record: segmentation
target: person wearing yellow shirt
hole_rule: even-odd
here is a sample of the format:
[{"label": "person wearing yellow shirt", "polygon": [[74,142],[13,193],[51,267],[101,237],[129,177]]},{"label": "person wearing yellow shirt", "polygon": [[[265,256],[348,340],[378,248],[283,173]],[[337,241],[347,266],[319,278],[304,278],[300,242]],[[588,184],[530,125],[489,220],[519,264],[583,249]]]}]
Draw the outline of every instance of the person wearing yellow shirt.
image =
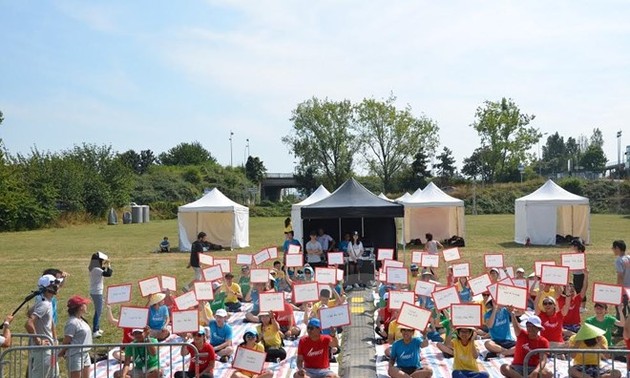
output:
[{"label": "person wearing yellow shirt", "polygon": [[[573,360],[568,372],[570,377],[575,378],[588,376],[592,377],[613,378],[620,378],[621,374],[619,370],[611,370],[600,367],[600,359],[601,355],[597,353],[586,353],[580,352],[572,354]],[[577,334],[570,337],[568,342],[570,348],[583,349],[608,349],[608,343],[604,335],[606,331],[585,322],[581,327]]]},{"label": "person wearing yellow shirt", "polygon": [[475,334],[475,329],[471,327],[456,327],[456,334],[451,341],[453,352],[453,367],[452,378],[465,378],[472,375],[474,372],[474,377],[479,378],[488,378],[489,374],[486,372],[480,372],[477,363],[479,352],[473,338]]},{"label": "person wearing yellow shirt", "polygon": [[231,272],[224,275],[224,284],[220,287],[219,292],[226,292],[226,297],[224,303],[226,307],[229,312],[236,312],[240,311],[241,305],[240,301],[244,299],[243,298],[242,292],[240,287],[237,283],[233,282],[234,276]]},{"label": "person wearing yellow shirt", "polygon": [[338,305],[342,305],[344,303],[344,299],[332,288],[332,292],[335,298],[331,298],[331,290],[327,289],[321,289],[320,294],[319,301],[313,304],[311,308],[309,316],[304,318],[304,322],[307,323],[309,319],[314,318],[319,318],[319,309],[329,307],[334,307]]},{"label": "person wearing yellow shirt", "polygon": [[201,300],[198,305],[199,319],[199,325],[205,327],[209,325],[210,320],[214,320],[214,314],[209,302]]},{"label": "person wearing yellow shirt", "polygon": [[409,286],[409,290],[414,291],[415,289],[416,282],[420,279],[419,273],[419,269],[418,265],[415,264],[411,264],[410,267]]},{"label": "person wearing yellow shirt", "polygon": [[[244,341],[240,344],[239,344],[238,348],[248,349],[260,352],[264,352],[265,350],[263,344],[259,342],[258,338],[259,336],[256,330],[248,330],[243,334]],[[236,369],[230,377],[233,378],[272,378],[274,373],[268,371],[261,374],[257,374],[245,371],[240,369]]]},{"label": "person wearing yellow shirt", "polygon": [[261,312],[258,316],[261,322],[257,329],[258,332],[261,336],[261,340],[265,348],[265,352],[267,353],[266,362],[277,362],[286,359],[287,354],[283,346],[283,335],[277,322],[271,311],[267,312]]}]

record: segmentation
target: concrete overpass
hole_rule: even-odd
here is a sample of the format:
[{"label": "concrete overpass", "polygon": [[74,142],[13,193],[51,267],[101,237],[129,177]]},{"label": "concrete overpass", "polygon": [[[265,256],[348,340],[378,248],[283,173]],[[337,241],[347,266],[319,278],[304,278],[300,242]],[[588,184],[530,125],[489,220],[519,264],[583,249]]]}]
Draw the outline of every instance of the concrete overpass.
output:
[{"label": "concrete overpass", "polygon": [[273,201],[280,201],[281,197],[281,190],[287,188],[297,188],[301,187],[298,182],[293,173],[267,173],[261,184],[261,198]]}]

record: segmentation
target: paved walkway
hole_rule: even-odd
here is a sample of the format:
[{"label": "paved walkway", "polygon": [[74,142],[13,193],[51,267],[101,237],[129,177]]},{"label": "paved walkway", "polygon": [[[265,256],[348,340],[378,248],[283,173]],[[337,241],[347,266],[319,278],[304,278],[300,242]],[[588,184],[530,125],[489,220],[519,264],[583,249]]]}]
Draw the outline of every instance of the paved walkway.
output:
[{"label": "paved walkway", "polygon": [[344,328],[342,351],[343,354],[339,374],[341,378],[376,378],[375,349],[373,343],[374,333],[373,318],[373,314],[375,310],[372,300],[365,300],[371,298],[372,289],[369,288],[365,289],[356,289],[348,293],[351,313],[351,325]]}]

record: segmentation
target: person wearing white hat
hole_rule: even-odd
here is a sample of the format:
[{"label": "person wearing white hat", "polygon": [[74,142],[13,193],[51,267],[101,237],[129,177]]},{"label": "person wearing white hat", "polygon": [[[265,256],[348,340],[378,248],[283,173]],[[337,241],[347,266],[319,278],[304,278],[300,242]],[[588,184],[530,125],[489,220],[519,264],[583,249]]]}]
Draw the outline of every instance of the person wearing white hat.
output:
[{"label": "person wearing white hat", "polygon": [[520,267],[516,269],[515,274],[515,279],[525,279],[524,273],[525,275],[525,270],[521,267]]},{"label": "person wearing white hat", "polygon": [[390,377],[399,377],[428,378],[432,376],[433,372],[431,368],[422,366],[420,358],[420,349],[428,346],[428,340],[425,334],[421,336],[415,336],[414,328],[400,325],[403,338],[392,343],[390,356],[388,373]]},{"label": "person wearing white hat", "polygon": [[480,372],[477,362],[479,352],[474,340],[475,333],[476,329],[473,327],[456,327],[456,332],[451,341],[453,360],[453,367],[452,378],[466,378],[473,375],[476,378],[488,378],[489,374],[486,372]]},{"label": "person wearing white hat", "polygon": [[[511,318],[512,327],[517,338],[514,356],[511,364],[502,364],[500,370],[505,377],[514,378],[522,378],[524,375],[524,361],[525,357],[528,353],[537,349],[548,349],[550,346],[549,341],[539,334],[544,328],[539,317],[535,315],[531,316],[524,321],[522,327],[517,318],[514,309],[510,308],[509,310]],[[542,378],[551,378],[553,375],[551,371],[545,368],[547,361],[547,357],[545,353],[541,353],[532,355],[528,362],[527,376],[533,375]]]},{"label": "person wearing white hat", "polygon": [[[38,279],[38,287],[40,288],[42,300],[36,303],[34,307],[29,310],[25,327],[28,334],[48,336],[44,338],[36,336],[30,338],[30,345],[50,345],[49,339],[55,340],[53,330],[53,315],[52,300],[56,295],[60,281],[53,275],[44,275]],[[29,357],[29,377],[34,377],[51,378],[57,375],[58,370],[52,362],[52,349],[31,351]]]},{"label": "person wearing white hat", "polygon": [[151,295],[148,303],[149,309],[148,325],[150,328],[150,336],[155,338],[159,341],[162,341],[169,337],[170,333],[167,327],[169,326],[170,318],[168,308],[164,303],[164,299],[166,298],[166,294],[162,293],[156,293]]},{"label": "person wearing white hat", "polygon": [[233,331],[231,325],[227,323],[228,312],[222,308],[215,311],[215,319],[209,321],[210,339],[210,343],[214,348],[218,356],[221,356],[220,361],[224,363],[228,362],[229,357],[233,354],[234,350],[232,344]]}]

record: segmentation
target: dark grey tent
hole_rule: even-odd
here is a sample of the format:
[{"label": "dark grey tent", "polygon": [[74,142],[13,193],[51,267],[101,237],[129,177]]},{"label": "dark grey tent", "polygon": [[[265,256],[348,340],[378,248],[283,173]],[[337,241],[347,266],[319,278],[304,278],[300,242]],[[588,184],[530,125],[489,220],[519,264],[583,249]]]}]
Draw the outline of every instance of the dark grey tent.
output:
[{"label": "dark grey tent", "polygon": [[328,197],[313,204],[302,207],[301,212],[304,234],[303,244],[310,239],[308,235],[310,231],[322,228],[337,241],[342,240],[344,234],[358,231],[362,237],[365,247],[382,248],[396,248],[396,233],[395,218],[404,216],[404,206],[382,199],[372,193],[352,178],[347,181]]}]

